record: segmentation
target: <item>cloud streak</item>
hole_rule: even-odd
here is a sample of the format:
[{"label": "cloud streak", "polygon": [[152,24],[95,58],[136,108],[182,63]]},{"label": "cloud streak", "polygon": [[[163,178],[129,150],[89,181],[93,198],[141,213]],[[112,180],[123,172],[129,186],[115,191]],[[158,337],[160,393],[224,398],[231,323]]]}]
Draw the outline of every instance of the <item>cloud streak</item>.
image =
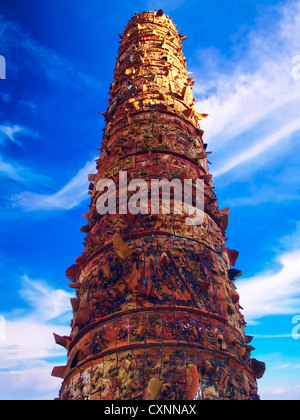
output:
[{"label": "cloud streak", "polygon": [[83,201],[88,199],[88,175],[95,172],[95,159],[90,160],[92,161],[87,162],[85,166],[63,187],[55,193],[46,195],[27,192],[13,196],[12,198],[13,206],[22,208],[27,211],[33,211],[38,210],[42,211],[65,210],[69,210],[81,204]]},{"label": "cloud streak", "polygon": [[63,290],[53,288],[44,281],[31,279],[25,274],[21,280],[21,289],[19,293],[29,309],[15,309],[10,313],[5,314],[6,322],[6,335],[5,340],[0,340],[0,392],[2,396],[11,396],[17,393],[19,399],[31,399],[34,394],[36,399],[50,399],[57,396],[59,384],[51,375],[53,365],[48,359],[66,357],[66,351],[55,344],[52,333],[56,332],[62,335],[69,335],[70,329],[65,326],[72,316],[69,299],[74,295]]},{"label": "cloud streak", "polygon": [[45,322],[59,318],[64,314],[70,310],[69,305],[66,307],[66,303],[71,296],[71,294],[59,289],[52,289],[46,282],[33,280],[26,275],[24,275],[21,280],[22,287],[19,293],[20,297],[31,307],[31,318],[35,318],[39,321]]},{"label": "cloud streak", "polygon": [[213,71],[214,79],[206,86],[195,86],[195,92],[200,98],[196,104],[199,112],[205,112],[210,114],[210,118],[201,124],[206,133],[206,139],[214,149],[218,157],[216,161],[216,168],[213,172],[216,177],[233,170],[239,166],[248,164],[247,168],[250,173],[255,169],[254,160],[264,155],[272,156],[278,145],[282,146],[288,142],[292,136],[297,136],[295,140],[300,140],[299,132],[300,128],[299,118],[300,98],[300,81],[292,77],[293,68],[292,59],[299,49],[300,23],[300,2],[290,2],[279,10],[281,18],[268,33],[262,29],[255,29],[249,34],[247,49],[243,56],[234,57],[233,62],[226,66],[226,71],[217,66]]},{"label": "cloud streak", "polygon": [[286,142],[296,133],[300,131],[300,119],[292,121],[283,127],[267,137],[262,137],[260,141],[251,146],[247,149],[227,160],[225,164],[214,171],[214,175],[217,176],[221,175],[233,169],[237,166],[256,158],[261,155],[268,151],[273,147],[284,140]]},{"label": "cloud streak", "polygon": [[[87,74],[79,70],[80,63],[76,63],[71,60],[66,58],[55,51],[39,43],[17,23],[12,21],[5,21],[3,16],[0,14],[0,49],[9,59],[11,56],[10,65],[12,71],[18,72],[24,66],[28,68],[37,75],[43,74],[49,81],[65,86],[76,88],[96,88],[101,86],[101,82],[97,78]],[[18,65],[15,61],[15,57],[18,57]]]},{"label": "cloud streak", "polygon": [[0,126],[0,143],[4,144],[7,139],[21,147],[22,143],[17,139],[20,135],[24,136],[28,136],[38,138],[40,134],[35,131],[29,129],[18,124],[11,124],[7,123]]},{"label": "cloud streak", "polygon": [[244,313],[248,321],[253,321],[266,316],[279,315],[293,315],[300,312],[300,249],[286,252],[278,256],[277,260],[281,267],[279,271],[273,272],[262,273],[250,278],[237,282],[237,287],[241,297],[241,305],[245,308]]},{"label": "cloud streak", "polygon": [[[37,179],[45,181],[46,177],[42,176],[38,176],[34,170],[19,163],[10,158],[5,157],[3,152],[0,152],[0,176],[19,182],[23,184],[30,184],[35,183]],[[0,126],[0,145],[5,146],[8,141],[20,147],[23,147],[23,144],[20,139],[24,137],[38,138],[40,137],[39,133],[26,127],[22,126],[18,124],[11,124],[6,122]]]}]

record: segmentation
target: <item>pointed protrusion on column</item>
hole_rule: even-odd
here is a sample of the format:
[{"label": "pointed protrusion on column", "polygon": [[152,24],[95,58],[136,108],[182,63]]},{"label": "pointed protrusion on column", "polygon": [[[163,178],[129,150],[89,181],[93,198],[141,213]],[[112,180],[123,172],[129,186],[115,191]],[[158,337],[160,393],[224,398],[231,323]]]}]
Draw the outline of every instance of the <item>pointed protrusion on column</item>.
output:
[{"label": "pointed protrusion on column", "polygon": [[251,365],[254,373],[257,379],[261,379],[263,377],[266,370],[266,366],[264,362],[261,362],[255,359],[251,359]]},{"label": "pointed protrusion on column", "polygon": [[254,337],[255,336],[250,336],[246,335],[245,337],[246,339],[246,343],[249,344],[253,341]]},{"label": "pointed protrusion on column", "polygon": [[78,311],[74,320],[74,326],[81,326],[87,323],[89,319],[91,314],[91,310],[89,305],[87,304],[86,306],[78,310]]},{"label": "pointed protrusion on column", "polygon": [[158,269],[170,263],[170,261],[166,253],[164,253],[166,252],[162,253],[158,260],[157,265]]},{"label": "pointed protrusion on column", "polygon": [[228,214],[223,214],[225,215],[221,215],[221,217],[220,226],[223,231],[226,231],[228,227],[229,223],[229,218]]},{"label": "pointed protrusion on column", "polygon": [[186,170],[184,171],[180,174],[180,178],[181,180],[185,180],[189,179],[189,176]]},{"label": "pointed protrusion on column", "polygon": [[230,269],[228,272],[228,274],[229,280],[234,281],[236,281],[237,278],[243,275],[243,271],[236,269]]},{"label": "pointed protrusion on column", "polygon": [[229,344],[233,344],[237,342],[237,338],[236,337],[233,333],[229,333],[227,337],[227,343]]},{"label": "pointed protrusion on column", "polygon": [[71,338],[66,336],[61,336],[57,334],[53,333],[54,338],[56,343],[57,344],[67,349],[68,349],[70,344]]},{"label": "pointed protrusion on column", "polygon": [[212,180],[213,176],[212,174],[207,174],[203,176],[204,181],[207,183],[208,183]]},{"label": "pointed protrusion on column", "polygon": [[51,376],[59,378],[64,379],[66,371],[66,366],[58,366],[54,367],[52,371]]},{"label": "pointed protrusion on column", "polygon": [[90,225],[84,225],[86,226],[82,226],[80,229],[80,232],[84,233],[88,233],[90,229],[89,226]]},{"label": "pointed protrusion on column", "polygon": [[81,282],[78,282],[70,284],[67,286],[73,289],[79,289],[83,287],[83,283]]},{"label": "pointed protrusion on column", "polygon": [[237,260],[239,256],[239,252],[235,250],[227,249],[229,261],[231,266],[235,266]]},{"label": "pointed protrusion on column", "polygon": [[230,208],[226,208],[224,209],[220,209],[219,212],[220,215],[229,215],[230,211]]},{"label": "pointed protrusion on column", "polygon": [[250,354],[252,351],[256,350],[256,348],[252,346],[248,345],[246,346],[247,352],[248,353]]},{"label": "pointed protrusion on column", "polygon": [[164,14],[163,10],[161,9],[160,9],[156,12],[156,16],[158,17],[162,17]]},{"label": "pointed protrusion on column", "polygon": [[65,273],[66,277],[74,283],[77,281],[80,273],[80,266],[77,264],[75,264],[73,265],[67,269]]},{"label": "pointed protrusion on column", "polygon": [[90,182],[94,182],[96,178],[96,174],[90,174],[88,175],[88,179]]},{"label": "pointed protrusion on column", "polygon": [[76,298],[71,298],[70,300],[72,308],[72,309],[74,313],[78,311],[79,305],[79,300]]},{"label": "pointed protrusion on column", "polygon": [[210,361],[208,360],[204,360],[204,369],[206,373],[209,373],[212,369],[212,365]]},{"label": "pointed protrusion on column", "polygon": [[209,281],[201,280],[200,279],[197,283],[197,285],[200,289],[203,292],[207,292],[207,289],[208,291],[210,285]]},{"label": "pointed protrusion on column", "polygon": [[132,254],[132,250],[130,249],[126,243],[118,233],[115,233],[113,240],[113,246],[115,254],[118,255],[119,258],[124,261]]},{"label": "pointed protrusion on column", "polygon": [[209,114],[203,114],[196,112],[196,116],[199,120],[203,120],[208,118],[209,116]]},{"label": "pointed protrusion on column", "polygon": [[241,356],[241,358],[245,356],[247,350],[246,347],[242,346],[238,346],[237,349],[237,351],[240,358]]},{"label": "pointed protrusion on column", "polygon": [[111,279],[110,278],[111,272],[111,265],[109,261],[102,267],[102,270],[107,280]]},{"label": "pointed protrusion on column", "polygon": [[227,303],[227,310],[229,315],[232,315],[236,313],[236,309],[234,305],[231,303]]}]

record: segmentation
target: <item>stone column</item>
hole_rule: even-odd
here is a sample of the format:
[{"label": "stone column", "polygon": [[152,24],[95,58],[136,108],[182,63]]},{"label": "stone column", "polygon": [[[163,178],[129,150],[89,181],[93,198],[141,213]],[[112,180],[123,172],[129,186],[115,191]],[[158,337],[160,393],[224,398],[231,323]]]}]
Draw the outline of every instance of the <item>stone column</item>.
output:
[{"label": "stone column", "polygon": [[[234,268],[239,253],[226,247],[225,231],[228,225],[228,209],[219,209],[209,168],[208,154],[199,121],[208,116],[196,112],[192,90],[194,80],[187,71],[181,43],[186,38],[179,34],[173,22],[161,11],[136,14],[129,22],[123,33],[110,94],[109,106],[103,114],[106,121],[100,158],[97,162],[97,174],[89,176],[91,203],[86,217],[89,222],[81,230],[87,234],[83,253],[66,272],[77,295],[71,301],[74,315],[70,337],[55,336],[56,342],[68,350],[67,366],[54,368],[53,375],[64,378],[59,398],[63,400],[91,399],[96,400],[225,400],[258,400],[256,379],[263,376],[265,364],[250,358],[252,337],[244,335],[245,322],[239,306],[239,297],[234,282],[243,272]],[[204,217],[202,225],[190,225],[186,223],[187,214],[150,214],[133,214],[126,212],[126,203],[135,193],[127,190],[127,185],[134,179],[145,180],[150,189],[152,179],[181,180],[204,180]],[[96,209],[103,192],[99,191],[99,182],[105,178],[113,180],[116,186],[116,214],[101,215]],[[120,171],[125,178],[120,181]],[[175,193],[170,195],[174,203]]]}]

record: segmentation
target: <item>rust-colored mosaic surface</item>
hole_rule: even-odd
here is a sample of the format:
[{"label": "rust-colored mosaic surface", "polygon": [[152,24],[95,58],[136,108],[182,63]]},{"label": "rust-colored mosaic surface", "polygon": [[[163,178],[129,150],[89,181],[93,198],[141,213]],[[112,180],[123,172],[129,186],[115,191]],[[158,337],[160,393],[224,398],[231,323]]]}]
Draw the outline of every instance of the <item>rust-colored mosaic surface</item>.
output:
[{"label": "rust-colored mosaic surface", "polygon": [[[208,165],[208,154],[199,121],[207,116],[196,113],[192,88],[194,81],[188,73],[181,43],[184,39],[169,18],[160,11],[142,13],[133,17],[123,33],[107,110],[103,114],[106,120],[101,155],[97,162],[97,174],[89,176],[91,200],[86,226],[81,229],[86,235],[84,252],[66,272],[75,295],[71,302],[74,314],[69,338],[55,335],[56,342],[68,350],[67,366],[54,368],[53,375],[64,379],[58,398],[65,400],[89,399],[94,400],[172,400],[257,399],[257,379],[262,377],[266,365],[251,358],[251,337],[244,335],[245,322],[239,306],[239,296],[233,281],[243,273],[234,267],[239,253],[226,247],[225,231],[228,225],[228,209],[219,209]],[[101,215],[97,212],[96,203],[100,193],[96,189],[97,182],[104,178],[113,179],[118,187],[119,171],[127,171],[129,179],[203,179],[205,184],[205,215],[203,224],[194,227],[186,224],[184,215]]]}]

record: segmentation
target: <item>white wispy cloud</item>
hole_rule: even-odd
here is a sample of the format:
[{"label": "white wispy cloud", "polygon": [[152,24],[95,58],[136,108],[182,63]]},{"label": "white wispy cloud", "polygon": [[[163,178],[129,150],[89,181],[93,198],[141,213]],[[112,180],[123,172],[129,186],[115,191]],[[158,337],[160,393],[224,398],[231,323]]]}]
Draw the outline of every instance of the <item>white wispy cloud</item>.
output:
[{"label": "white wispy cloud", "polygon": [[51,376],[51,373],[53,368],[53,364],[42,361],[33,361],[31,367],[29,362],[26,368],[0,371],[1,380],[0,387],[1,400],[40,400],[45,401],[52,400],[58,397],[59,387],[59,381]]},{"label": "white wispy cloud", "polygon": [[27,211],[41,210],[45,211],[58,210],[69,210],[81,204],[83,201],[88,199],[88,175],[96,172],[96,168],[95,159],[90,160],[92,161],[87,162],[85,166],[63,187],[58,191],[52,194],[45,195],[28,192],[12,196],[12,202],[15,207],[20,207]]},{"label": "white wispy cloud", "polygon": [[6,138],[10,139],[13,142],[19,144],[19,143],[15,138],[18,133],[22,132],[23,128],[17,125],[12,126],[6,125],[1,125],[0,128],[0,140],[4,140]]},{"label": "white wispy cloud", "polygon": [[[249,278],[241,278],[236,284],[240,297],[244,315],[249,324],[256,324],[261,318],[278,315],[291,315],[291,323],[294,316],[300,313],[300,222],[298,221],[293,232],[277,240],[277,244],[273,244],[274,253],[273,270],[263,271]],[[268,334],[256,335],[257,338],[292,338],[292,322],[289,326],[289,332],[284,334],[278,334],[272,331]]]},{"label": "white wispy cloud", "polygon": [[263,137],[260,142],[255,143],[245,150],[228,159],[226,159],[226,163],[222,165],[213,172],[215,176],[221,175],[229,171],[239,165],[249,161],[258,157],[262,155],[273,147],[277,148],[276,147],[277,143],[284,141],[286,142],[291,139],[291,136],[296,133],[300,130],[300,119],[296,120],[293,120],[282,128],[277,128],[275,132],[269,135]]},{"label": "white wispy cloud", "polygon": [[15,164],[10,163],[3,161],[1,155],[0,158],[0,175],[4,176],[11,179],[18,181],[22,181],[24,179],[24,175],[26,174],[26,170],[20,166]]},{"label": "white wispy cloud", "polygon": [[279,315],[292,315],[300,313],[300,249],[288,251],[281,254],[277,257],[276,265],[280,264],[280,269],[275,272],[270,272],[260,273],[251,278],[241,280],[237,282],[237,287],[241,297],[241,304],[244,309],[244,313],[247,321],[251,322],[266,316]]},{"label": "white wispy cloud", "polygon": [[266,363],[267,369],[265,376],[259,382],[259,393],[263,400],[299,400],[300,394],[299,369],[299,355],[297,352],[293,355],[278,351],[273,353],[271,349],[268,353],[259,355],[258,358]]},{"label": "white wispy cloud", "polygon": [[31,279],[25,274],[21,280],[21,289],[19,293],[28,309],[15,309],[5,314],[6,334],[5,339],[0,341],[0,392],[1,396],[30,399],[34,395],[36,399],[42,398],[49,399],[56,397],[58,393],[59,382],[50,376],[53,365],[49,359],[66,357],[66,351],[55,344],[52,333],[55,332],[61,335],[68,335],[71,330],[67,326],[71,316],[70,298],[74,295],[63,290],[53,288],[44,281]]},{"label": "white wispy cloud", "polygon": [[[300,21],[300,2],[287,2],[282,6],[277,6],[281,17],[279,21],[275,22],[268,32],[261,28],[255,28],[249,33],[247,45],[243,53],[234,58],[232,63],[214,69],[214,79],[207,85],[196,84],[194,92],[201,98],[197,103],[197,110],[210,114],[210,118],[202,123],[206,138],[219,158],[215,161],[216,169],[212,171],[216,177],[232,170],[237,167],[249,163],[247,168],[249,172],[255,170],[255,159],[261,159],[265,154],[270,158],[280,147],[299,147],[300,137],[299,111],[300,107],[300,81],[292,77],[293,66],[292,59],[299,51]],[[293,143],[288,143],[292,136],[296,136]]]},{"label": "white wispy cloud", "polygon": [[[95,77],[87,74],[79,69],[80,65],[82,67],[84,63],[79,63],[72,59],[67,58],[53,50],[41,44],[36,40],[16,22],[7,20],[0,14],[0,48],[5,57],[10,58],[10,67],[11,73],[18,73],[24,66],[31,69],[33,73],[40,76],[43,75],[50,81],[65,86],[72,86],[73,88],[100,87],[102,83]],[[15,60],[18,56],[18,61]]]},{"label": "white wispy cloud", "polygon": [[44,184],[49,182],[49,178],[43,175],[37,173],[34,169],[21,164],[21,163],[17,162],[12,159],[4,157],[0,155],[0,177],[8,178],[26,186],[31,186],[39,184]]},{"label": "white wispy cloud", "polygon": [[3,143],[8,139],[12,142],[20,146],[22,144],[20,140],[16,138],[22,136],[28,136],[37,138],[39,137],[39,133],[26,127],[22,126],[18,124],[12,124],[6,123],[2,125],[0,125],[0,143],[2,142]]},{"label": "white wispy cloud", "polygon": [[21,282],[22,287],[19,293],[20,297],[31,307],[31,318],[35,316],[37,320],[44,322],[59,318],[63,314],[71,308],[65,304],[71,296],[71,293],[67,293],[66,291],[58,289],[54,289],[45,282],[40,280],[33,280],[26,275],[23,275]]},{"label": "white wispy cloud", "polygon": [[[1,149],[0,154],[0,176],[16,181],[23,184],[35,184],[37,180],[44,182],[47,178],[43,176],[38,175],[35,170],[20,163],[15,161],[14,159],[8,156],[5,156],[4,152]],[[36,139],[40,137],[39,133],[36,131],[23,126],[19,124],[12,124],[7,122],[0,125],[0,145],[5,146],[9,142],[13,143],[20,147],[24,147],[24,138],[28,137]]]}]

